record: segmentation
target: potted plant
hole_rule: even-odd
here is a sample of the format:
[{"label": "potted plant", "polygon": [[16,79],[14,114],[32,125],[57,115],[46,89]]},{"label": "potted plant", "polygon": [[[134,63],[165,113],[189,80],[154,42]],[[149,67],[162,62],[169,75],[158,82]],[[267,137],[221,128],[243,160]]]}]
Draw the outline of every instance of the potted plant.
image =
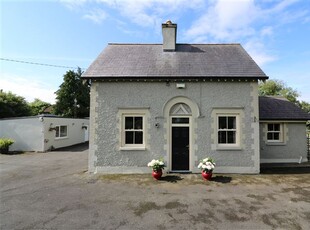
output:
[{"label": "potted plant", "polygon": [[7,154],[9,151],[9,146],[13,144],[14,142],[14,140],[7,138],[0,138],[0,153]]},{"label": "potted plant", "polygon": [[152,168],[152,176],[157,180],[161,178],[162,174],[162,170],[164,169],[165,165],[163,160],[157,160],[153,159],[152,161],[147,164],[147,166]]},{"label": "potted plant", "polygon": [[202,170],[202,177],[206,180],[210,180],[212,176],[212,173],[214,169],[216,164],[215,163],[213,159],[208,157],[200,161],[199,166],[198,164],[198,168]]}]

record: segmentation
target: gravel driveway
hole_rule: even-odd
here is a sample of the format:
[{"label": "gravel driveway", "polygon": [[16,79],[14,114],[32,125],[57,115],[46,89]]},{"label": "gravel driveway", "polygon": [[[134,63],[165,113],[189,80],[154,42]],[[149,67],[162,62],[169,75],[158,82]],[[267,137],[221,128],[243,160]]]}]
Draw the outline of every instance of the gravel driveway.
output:
[{"label": "gravel driveway", "polygon": [[87,174],[87,149],[77,149],[44,153],[28,153],[17,155],[0,155],[0,180],[1,188],[0,229],[7,229],[309,229],[310,223],[310,174],[250,175],[215,174],[212,181],[203,181],[199,174],[167,174],[162,181],[154,181],[150,174],[140,175],[109,175],[101,176]]}]

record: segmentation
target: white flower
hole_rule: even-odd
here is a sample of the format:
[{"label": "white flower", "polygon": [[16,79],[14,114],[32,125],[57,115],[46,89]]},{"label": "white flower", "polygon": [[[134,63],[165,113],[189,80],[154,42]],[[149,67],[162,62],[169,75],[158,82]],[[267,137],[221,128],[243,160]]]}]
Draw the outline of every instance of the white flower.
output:
[{"label": "white flower", "polygon": [[146,165],[149,167],[152,167],[154,169],[164,169],[165,165],[164,161],[160,160],[156,160],[154,159]]},{"label": "white flower", "polygon": [[206,158],[201,161],[204,163],[206,163],[209,159],[210,158]]},{"label": "white flower", "polygon": [[154,158],[152,161],[148,163],[148,167],[153,167],[155,163],[155,162]]},{"label": "white flower", "polygon": [[202,169],[202,171],[211,171],[215,168],[215,164],[212,159],[213,158],[207,158],[209,157],[202,159],[198,166],[199,169]]}]

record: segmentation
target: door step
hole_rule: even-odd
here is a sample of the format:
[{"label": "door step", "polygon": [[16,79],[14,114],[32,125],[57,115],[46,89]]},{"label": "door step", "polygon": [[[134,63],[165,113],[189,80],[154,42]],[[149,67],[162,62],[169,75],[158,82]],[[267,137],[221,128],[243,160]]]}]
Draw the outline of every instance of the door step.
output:
[{"label": "door step", "polygon": [[173,170],[168,172],[169,174],[172,173],[186,174],[191,174],[192,172],[193,171],[183,170]]}]

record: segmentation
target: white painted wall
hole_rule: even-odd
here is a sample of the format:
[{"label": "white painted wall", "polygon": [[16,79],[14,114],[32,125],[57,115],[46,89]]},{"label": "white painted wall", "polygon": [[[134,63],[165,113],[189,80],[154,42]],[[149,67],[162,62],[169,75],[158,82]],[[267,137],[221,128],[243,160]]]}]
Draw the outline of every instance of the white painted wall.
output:
[{"label": "white painted wall", "polygon": [[10,146],[9,151],[44,151],[43,140],[44,142],[43,124],[38,117],[33,117],[29,118],[25,118],[5,119],[0,120],[0,138],[11,138],[16,142]]},{"label": "white painted wall", "polygon": [[[46,151],[52,148],[59,148],[74,145],[76,144],[85,142],[85,129],[81,128],[84,126],[88,126],[89,124],[89,120],[87,119],[80,119],[49,117],[44,117],[44,134],[45,132],[44,141],[44,151]],[[49,131],[50,127],[60,126],[58,125],[63,125],[67,126],[67,130],[68,134],[67,137],[63,138],[55,138],[56,132],[55,130]]]},{"label": "white painted wall", "polygon": [[[9,151],[33,151],[42,152],[50,150],[52,148],[59,148],[73,145],[85,142],[85,136],[90,136],[85,134],[85,128],[81,128],[85,126],[89,127],[89,119],[74,119],[70,118],[48,117],[29,117],[25,118],[3,119],[0,120],[0,138],[12,138],[16,142],[10,147]],[[55,138],[56,130],[49,131],[50,127],[54,127],[58,125],[66,125],[68,130],[68,135],[64,138]],[[86,132],[89,132],[88,128]]]}]

